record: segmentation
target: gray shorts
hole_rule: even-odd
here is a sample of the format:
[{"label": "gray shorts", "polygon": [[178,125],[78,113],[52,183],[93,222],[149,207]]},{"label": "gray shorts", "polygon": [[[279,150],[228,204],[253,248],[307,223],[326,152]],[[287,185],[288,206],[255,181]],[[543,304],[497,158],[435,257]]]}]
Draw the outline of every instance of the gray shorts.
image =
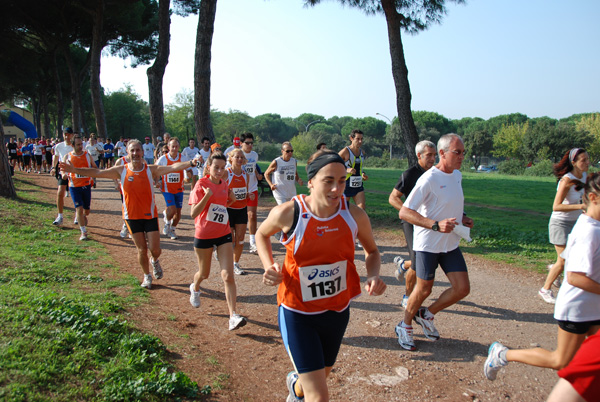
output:
[{"label": "gray shorts", "polygon": [[576,221],[564,221],[556,219],[551,218],[549,222],[549,242],[554,245],[563,246],[567,244],[567,238],[570,233],[575,225]]},{"label": "gray shorts", "polygon": [[433,280],[435,277],[435,272],[439,264],[445,274],[452,272],[467,272],[467,268],[465,260],[459,248],[458,247],[451,251],[443,253],[433,253],[421,251],[415,251],[416,274],[418,278],[425,280]]}]

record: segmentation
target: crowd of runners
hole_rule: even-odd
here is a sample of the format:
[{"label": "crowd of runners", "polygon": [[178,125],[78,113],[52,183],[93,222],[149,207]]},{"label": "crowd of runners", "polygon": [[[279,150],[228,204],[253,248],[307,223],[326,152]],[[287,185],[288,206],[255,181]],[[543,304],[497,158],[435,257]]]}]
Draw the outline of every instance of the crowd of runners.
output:
[{"label": "crowd of runners", "polygon": [[[258,253],[264,269],[263,284],[277,287],[278,319],[283,341],[294,368],[287,376],[288,401],[328,400],[327,378],[333,368],[349,319],[350,301],[361,294],[360,278],[354,262],[356,245],[364,250],[367,277],[364,288],[368,295],[381,295],[387,288],[379,276],[381,260],[366,210],[363,133],[353,129],[349,145],[338,152],[330,150],[321,142],[306,164],[308,195],[297,195],[296,184],[304,185],[298,173],[291,142],[281,144],[281,155],[271,162],[263,175],[260,170],[251,132],[234,138],[233,145],[223,151],[221,145],[203,138],[198,149],[193,139],[185,147],[167,133],[153,144],[149,136],[144,141],[119,139],[115,144],[90,136],[88,141],[67,128],[62,142],[51,140],[11,142],[6,145],[12,167],[21,171],[54,172],[58,181],[56,226],[63,223],[64,200],[67,188],[73,201],[82,241],[88,239],[87,224],[91,208],[92,187],[96,178],[113,179],[122,199],[123,227],[119,235],[132,238],[143,275],[141,286],[151,290],[153,280],[162,279],[160,234],[176,241],[184,198],[185,183],[191,183],[188,200],[195,226],[193,245],[199,266],[190,287],[190,304],[197,309],[201,304],[200,284],[210,275],[213,253],[219,264],[229,313],[229,331],[245,326],[248,320],[236,312],[237,291],[235,276],[246,274],[240,263],[249,230],[249,253]],[[557,261],[549,267],[548,279],[538,294],[547,302],[556,304],[555,317],[558,323],[557,350],[512,350],[496,342],[491,345],[484,367],[484,376],[493,381],[501,367],[512,361],[559,370],[560,380],[550,396],[551,400],[592,400],[600,394],[598,336],[600,317],[600,174],[586,174],[590,163],[586,150],[574,147],[555,167],[558,185],[549,226],[550,241],[557,250]],[[421,140],[414,149],[419,163],[403,172],[388,198],[391,206],[399,211],[408,247],[408,259],[395,257],[395,277],[407,287],[399,303],[405,311],[395,330],[399,345],[405,350],[416,350],[412,322],[418,323],[427,339],[435,342],[441,336],[434,323],[437,314],[470,294],[468,269],[459,246],[461,238],[469,240],[474,221],[465,213],[460,170],[465,154],[463,139],[455,134],[446,134],[436,144]],[[259,227],[257,221],[258,183],[265,179],[277,203]],[[434,301],[427,304],[439,265],[451,285]],[[154,190],[159,187],[166,203],[161,231]],[[276,261],[272,254],[271,235],[286,249],[284,261]],[[553,283],[560,288],[556,298],[551,290]],[[556,281],[564,269],[565,273],[562,283]],[[25,164],[25,147],[29,158]]]}]

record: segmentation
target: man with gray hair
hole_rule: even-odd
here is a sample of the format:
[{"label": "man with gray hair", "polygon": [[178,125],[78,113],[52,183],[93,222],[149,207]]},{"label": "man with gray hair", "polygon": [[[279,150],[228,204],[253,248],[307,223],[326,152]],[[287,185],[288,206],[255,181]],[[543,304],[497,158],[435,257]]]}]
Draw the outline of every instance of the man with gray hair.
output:
[{"label": "man with gray hair", "polygon": [[[413,318],[423,329],[425,337],[431,340],[437,340],[440,336],[433,323],[435,314],[459,301],[470,293],[470,284],[465,261],[459,248],[460,236],[454,231],[455,227],[461,224],[469,228],[473,227],[473,220],[464,215],[464,198],[461,184],[462,178],[460,168],[465,156],[464,144],[462,138],[456,134],[445,134],[438,142],[439,163],[421,176],[399,212],[399,218],[414,225],[414,236],[415,268],[417,279],[416,285],[408,300],[403,320],[395,328],[400,346],[407,350],[415,350],[412,323]],[[450,283],[450,287],[443,292],[436,301],[428,307],[422,307],[422,303],[431,294],[438,265],[442,268]]]},{"label": "man with gray hair", "polygon": [[[435,164],[436,154],[436,147],[431,141],[425,140],[419,142],[415,147],[415,151],[419,162],[414,166],[404,171],[389,197],[389,203],[395,208],[400,211],[403,206],[402,195],[406,198],[409,196],[419,178]],[[413,245],[413,238],[414,228],[412,224],[406,221],[401,221],[407,244],[410,259],[406,262],[400,255],[393,258],[397,268],[395,272],[395,276],[398,281],[403,282],[406,278],[406,291],[401,302],[401,306],[405,308],[416,282],[416,278]]]}]

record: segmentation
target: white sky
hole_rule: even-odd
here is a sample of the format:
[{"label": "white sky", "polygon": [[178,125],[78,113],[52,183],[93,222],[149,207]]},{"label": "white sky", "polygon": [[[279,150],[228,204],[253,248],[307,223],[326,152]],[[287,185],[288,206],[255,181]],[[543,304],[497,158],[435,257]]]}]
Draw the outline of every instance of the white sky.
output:
[{"label": "white sky", "polygon": [[[600,112],[600,81],[599,76],[600,0],[468,0],[466,5],[450,5],[442,23],[414,36],[402,33],[412,95],[412,110],[434,111],[449,118],[476,117],[488,118],[502,114],[521,112],[531,117],[548,116],[559,119],[575,113]],[[212,51],[211,106],[221,111],[240,110],[254,116],[266,113],[277,113],[284,117],[296,117],[304,112],[330,116],[374,117],[377,112],[392,118],[396,115],[395,95],[385,20],[383,16],[368,16],[356,9],[344,7],[331,0],[311,8],[304,8],[302,0],[218,0]],[[164,81],[165,104],[173,102],[176,93],[193,88],[194,48],[198,16],[182,18],[173,15],[171,29],[171,54]],[[130,84],[143,99],[148,100],[146,67],[131,69],[128,61],[105,57],[102,61],[101,84],[111,92]]]}]

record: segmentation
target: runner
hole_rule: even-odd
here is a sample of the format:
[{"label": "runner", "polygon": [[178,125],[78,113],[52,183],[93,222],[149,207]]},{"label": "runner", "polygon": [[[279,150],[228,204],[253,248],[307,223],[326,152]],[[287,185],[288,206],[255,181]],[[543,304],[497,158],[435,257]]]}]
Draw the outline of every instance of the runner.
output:
[{"label": "runner", "polygon": [[[360,238],[364,246],[367,275],[365,290],[369,295],[382,295],[387,285],[379,278],[380,254],[374,241],[368,216],[362,209],[348,203],[343,195],[346,177],[344,161],[336,152],[326,150],[319,151],[310,157],[307,165],[309,196],[301,195],[272,209],[268,217],[261,225],[257,233],[257,243],[259,254],[265,270],[262,281],[269,286],[278,286],[277,299],[279,307],[279,325],[284,344],[295,369],[287,375],[288,396],[287,401],[301,401],[328,400],[328,389],[326,380],[336,360],[349,319],[349,302],[361,294],[360,279],[355,266],[354,242],[356,237]],[[273,260],[270,236],[280,231],[284,233],[281,243],[287,248],[283,266]]]},{"label": "runner", "polygon": [[98,142],[97,144],[96,137],[94,136],[90,136],[90,140],[88,144],[85,149],[87,151],[97,167],[100,168],[100,156],[104,152],[104,148]]},{"label": "runner", "polygon": [[49,173],[52,166],[52,153],[53,145],[51,139],[48,138],[44,138],[44,163],[43,161],[44,167],[44,173]]},{"label": "runner", "polygon": [[[77,168],[61,162],[60,168],[67,172],[92,177],[114,179],[120,179],[124,197],[123,202],[123,217],[126,221],[130,233],[137,249],[138,261],[144,274],[144,278],[141,286],[151,290],[152,280],[149,270],[149,265],[152,265],[155,279],[163,278],[163,271],[158,259],[161,253],[158,220],[158,216],[153,187],[153,181],[162,175],[181,171],[191,166],[197,161],[181,162],[167,166],[147,165],[143,158],[143,150],[140,140],[133,139],[129,141],[127,149],[129,158],[131,162],[105,170],[94,168]],[[149,249],[152,258],[147,258]]]},{"label": "runner", "polygon": [[111,139],[107,137],[106,144],[104,144],[104,152],[105,168],[107,169],[113,166],[114,154],[114,146]]},{"label": "runner", "polygon": [[[155,147],[153,143],[152,145],[151,138],[147,136],[145,138],[145,142],[142,144],[144,152],[144,158],[147,164],[153,164],[154,162],[154,153],[156,148]],[[190,160],[192,159],[194,158],[190,158]]]},{"label": "runner", "polygon": [[121,136],[119,140],[114,146],[116,150],[117,156],[119,158],[121,158],[127,155],[127,147],[126,143],[127,141]]},{"label": "runner", "polygon": [[484,366],[484,374],[490,380],[495,380],[499,370],[511,361],[521,362],[530,365],[558,370],[568,365],[585,339],[600,330],[600,258],[600,173],[592,173],[584,187],[583,202],[587,212],[580,215],[569,236],[566,248],[562,254],[566,262],[565,268],[566,276],[557,296],[554,317],[558,323],[557,348],[553,352],[540,348],[521,350],[511,350],[496,341],[489,347],[489,353]]},{"label": "runner", "polygon": [[68,153],[73,151],[72,143],[73,133],[74,135],[72,128],[68,127],[63,132],[64,141],[55,145],[54,149],[53,168],[55,171],[55,176],[58,181],[57,197],[56,200],[58,212],[57,218],[53,222],[54,225],[61,225],[63,222],[64,199],[68,183],[68,179],[63,177],[58,169],[58,165]]},{"label": "runner", "polygon": [[[191,170],[187,169],[185,173],[182,171],[170,173],[162,176],[162,182],[160,186],[166,204],[166,208],[163,212],[163,220],[165,224],[162,233],[173,240],[177,239],[176,227],[181,218],[181,211],[183,202],[184,190],[184,180],[185,174],[191,174]],[[180,145],[178,139],[175,137],[170,139],[168,152],[160,157],[156,164],[160,166],[167,166],[182,162],[188,162],[186,156],[179,153]]]},{"label": "runner", "polygon": [[239,263],[243,251],[245,234],[248,221],[247,204],[249,198],[254,198],[256,194],[248,192],[248,175],[243,169],[244,164],[247,162],[244,153],[241,149],[236,149],[231,151],[228,158],[231,165],[228,169],[228,183],[229,187],[233,192],[236,200],[227,207],[230,226],[232,231],[234,258],[234,273],[237,275],[244,275],[247,273],[241,269]]},{"label": "runner", "polygon": [[363,171],[365,155],[361,148],[364,136],[362,131],[356,129],[351,132],[350,137],[351,145],[344,148],[339,153],[345,162],[346,166],[346,187],[344,194],[347,198],[351,198],[355,201],[356,205],[363,209],[366,209],[366,201],[363,184],[363,181],[368,180],[368,176]]},{"label": "runner", "polygon": [[[395,187],[389,197],[389,203],[396,209],[400,211],[404,204],[401,197],[403,196],[408,197],[421,175],[435,164],[436,154],[436,149],[434,144],[430,141],[422,141],[416,144],[415,150],[418,160],[418,164],[404,171]],[[414,225],[405,221],[401,221],[410,257],[410,261],[406,261],[401,257],[397,255],[394,259],[397,268],[395,272],[395,276],[398,281],[403,282],[406,278],[406,292],[401,301],[401,307],[406,308],[409,297],[416,283],[415,258],[413,247],[413,241]]]},{"label": "runner", "polygon": [[[191,138],[188,142],[188,147],[184,148],[182,153],[189,161],[195,158],[201,152],[195,145],[195,140]],[[198,179],[199,170],[197,166],[192,168],[191,185],[191,189],[193,189]],[[203,159],[203,161],[205,160],[207,159]]]},{"label": "runner", "polygon": [[[90,212],[91,196],[91,186],[92,180],[88,177],[77,174],[70,173],[68,178],[69,182],[69,190],[76,212],[76,221],[80,227],[81,235],[79,239],[81,241],[88,240],[87,225]],[[70,152],[64,157],[62,161],[67,164],[71,165],[76,168],[86,168],[97,167],[89,153],[83,149],[83,142],[81,137],[76,135],[73,139],[72,145],[74,150]],[[62,180],[68,180],[64,176]]]},{"label": "runner", "polygon": [[14,170],[17,163],[18,158],[17,157],[17,144],[14,137],[10,137],[9,141],[6,145],[8,156],[10,166],[11,165],[13,173],[14,175]]},{"label": "runner", "polygon": [[265,172],[264,176],[272,191],[277,204],[280,205],[290,200],[296,196],[296,191],[295,182],[302,186],[303,182],[297,172],[297,163],[296,159],[292,157],[294,151],[290,142],[283,142],[281,149],[281,156],[273,160]]},{"label": "runner", "polygon": [[549,242],[554,245],[557,255],[556,263],[547,267],[550,269],[543,287],[538,292],[539,296],[548,303],[554,304],[556,300],[551,289],[552,285],[563,271],[565,262],[561,255],[567,243],[567,238],[584,207],[582,203],[583,189],[581,184],[586,182],[590,161],[589,157],[584,148],[573,148],[565,154],[561,160],[554,167],[554,173],[558,180],[557,191],[553,204],[553,211],[549,223]]},{"label": "runner", "polygon": [[[123,222],[122,227],[119,234],[121,238],[124,238],[128,236],[131,238],[131,234],[129,234],[129,233],[126,222],[123,218]],[[123,201],[123,194],[120,179],[117,179],[113,180],[115,184],[115,189],[119,191],[121,200],[122,203]],[[126,157],[120,158],[115,162],[115,166],[121,166],[127,163],[131,162],[129,156],[124,156]]]},{"label": "runner", "polygon": [[228,223],[227,203],[235,200],[234,192],[229,190],[227,181],[222,179],[226,171],[226,157],[220,152],[211,154],[206,164],[209,169],[209,175],[200,179],[191,193],[188,201],[191,206],[191,215],[195,222],[195,235],[194,248],[198,262],[199,271],[195,273],[193,282],[190,286],[190,303],[195,308],[200,308],[200,286],[203,280],[207,279],[210,273],[212,252],[215,245],[217,250],[229,313],[229,330],[235,330],[247,324],[246,318],[236,313],[236,307],[237,292],[233,270],[233,258],[232,237],[230,227]]},{"label": "runner", "polygon": [[[244,153],[247,163],[243,166],[248,176],[248,192],[249,196],[247,200],[248,214],[248,225],[250,253],[256,254],[257,252],[255,237],[257,229],[258,186],[258,182],[263,178],[258,169],[258,154],[253,149],[255,139],[252,133],[247,132],[242,134],[241,139],[241,147]],[[249,195],[254,193],[254,198]]]},{"label": "runner", "polygon": [[237,149],[241,148],[241,138],[236,136],[236,137],[233,138],[233,142],[232,145],[227,148],[224,153],[224,154],[227,158],[229,154],[233,149]]},{"label": "runner", "polygon": [[23,155],[23,159],[24,171],[30,174],[31,170],[31,166],[32,162],[31,160],[33,155],[33,144],[32,144],[30,139],[26,138],[21,149]]}]

